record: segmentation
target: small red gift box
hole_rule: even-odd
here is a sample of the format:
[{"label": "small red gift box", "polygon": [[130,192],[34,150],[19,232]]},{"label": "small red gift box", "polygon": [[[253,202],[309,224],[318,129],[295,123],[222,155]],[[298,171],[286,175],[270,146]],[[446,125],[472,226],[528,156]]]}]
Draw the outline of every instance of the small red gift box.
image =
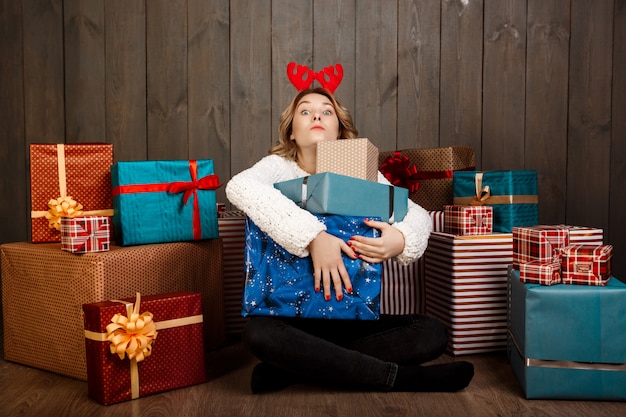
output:
[{"label": "small red gift box", "polygon": [[551,285],[561,283],[561,267],[559,262],[530,261],[519,265],[520,273],[520,282],[531,283],[545,285]]},{"label": "small red gift box", "polygon": [[60,220],[63,216],[75,217],[84,216],[113,216],[110,167],[113,162],[113,145],[109,144],[85,143],[83,144],[30,144],[31,223],[31,239],[32,243],[61,241]]},{"label": "small red gift box", "polygon": [[157,295],[125,299],[121,301],[107,301],[83,305],[87,367],[88,394],[93,399],[105,405],[121,402],[169,390],[206,382],[201,293],[179,292]]},{"label": "small red gift box", "polygon": [[101,252],[109,250],[110,238],[110,227],[109,218],[105,216],[94,216],[90,217],[77,217],[73,218],[65,217],[61,218],[61,249],[69,252],[76,253]]},{"label": "small red gift box", "polygon": [[493,229],[493,207],[484,205],[482,206],[472,206],[446,205],[444,208],[444,232],[447,233],[460,236],[479,235],[484,235],[492,233]]},{"label": "small red gift box", "polygon": [[600,286],[605,286],[611,276],[612,270],[612,255],[613,247],[610,245],[580,245],[569,245],[562,250],[561,259],[561,265],[562,283],[567,284],[576,284]]},{"label": "small red gift box", "polygon": [[558,262],[561,249],[569,245],[570,235],[570,228],[563,226],[539,225],[540,226],[520,227],[514,227],[512,231],[513,235],[513,264],[514,268],[519,269],[521,264],[533,261],[539,261],[543,263],[547,263]]}]

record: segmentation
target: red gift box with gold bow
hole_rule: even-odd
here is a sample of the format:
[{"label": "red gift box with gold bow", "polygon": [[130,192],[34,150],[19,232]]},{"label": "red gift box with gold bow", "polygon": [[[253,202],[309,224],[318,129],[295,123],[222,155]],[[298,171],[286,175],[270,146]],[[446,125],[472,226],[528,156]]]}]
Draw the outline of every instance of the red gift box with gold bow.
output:
[{"label": "red gift box with gold bow", "polygon": [[475,169],[474,148],[463,146],[450,146],[452,147],[421,149],[412,149],[397,151],[387,151],[379,153],[379,171],[394,185],[409,189],[409,198],[427,210],[436,210],[441,211],[445,205],[453,204],[453,175],[454,171]]},{"label": "red gift box with gold bow", "polygon": [[107,301],[83,305],[87,370],[88,393],[91,398],[105,405],[126,401],[149,395],[206,382],[205,357],[203,338],[203,319],[200,293],[180,292],[148,296]]},{"label": "red gift box with gold bow", "polygon": [[113,216],[112,206],[110,166],[113,162],[113,145],[101,143],[86,143],[84,144],[30,144],[31,222],[31,239],[33,243],[61,241],[60,222],[61,217],[96,216]]}]

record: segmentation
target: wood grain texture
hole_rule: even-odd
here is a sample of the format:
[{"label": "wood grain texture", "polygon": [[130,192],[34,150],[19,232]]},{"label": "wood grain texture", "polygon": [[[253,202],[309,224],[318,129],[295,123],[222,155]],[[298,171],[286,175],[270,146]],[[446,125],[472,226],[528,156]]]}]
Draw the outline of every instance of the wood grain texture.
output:
[{"label": "wood grain texture", "polygon": [[129,2],[125,0],[114,0],[105,2],[106,86],[106,142],[113,144],[115,161],[126,161],[145,160],[147,156],[147,132],[146,85],[147,81],[146,52],[146,11],[144,2]]},{"label": "wood grain texture", "polygon": [[359,127],[360,136],[369,138],[371,142],[381,150],[393,149],[397,142],[397,76],[397,18],[398,10],[396,2],[382,2],[375,0],[361,0],[356,2],[356,10],[358,18],[356,22],[356,72],[355,107],[353,114],[355,121]]},{"label": "wood grain texture", "polygon": [[485,2],[484,15],[484,43],[482,137],[482,168],[488,170],[503,170],[523,169],[524,163],[525,66],[526,32],[526,0],[504,0],[497,2]]},{"label": "wood grain texture", "polygon": [[457,0],[442,0],[441,5],[441,63],[440,86],[440,146],[466,145],[474,148],[477,169],[481,167],[482,109],[483,28],[483,0],[464,2]]},{"label": "wood grain texture", "polygon": [[572,3],[572,13],[570,60],[569,115],[567,159],[568,163],[567,176],[567,198],[566,221],[572,224],[586,224],[608,230],[611,140],[611,82],[613,34],[612,14],[613,10],[613,1],[608,0],[596,1],[587,0]]},{"label": "wood grain texture", "polygon": [[65,0],[63,4],[64,20],[64,39],[65,67],[66,143],[104,142],[106,138],[105,129],[105,52],[104,3],[97,0]]},{"label": "wood grain texture", "polygon": [[[279,392],[253,396],[249,389],[250,372],[257,361],[237,342],[224,348],[207,354],[207,367],[210,379],[207,383],[108,406],[103,406],[88,398],[86,383],[0,360],[0,416],[89,416],[93,417],[126,416],[140,417],[155,416],[186,416],[238,417],[257,416],[290,417],[349,416],[376,417],[419,416],[495,416],[506,417],[511,416],[568,417],[578,415],[589,417],[612,417],[626,414],[626,402],[526,400],[504,353],[477,355],[461,358],[474,363],[476,375],[469,387],[459,393],[383,393],[355,392],[314,385],[296,385]],[[436,363],[450,362],[457,359],[443,355]]]},{"label": "wood grain texture", "polygon": [[413,0],[399,1],[398,22],[398,89],[397,142],[394,147],[386,150],[424,148],[434,148],[439,146],[439,125],[440,69],[441,9],[439,3]]},{"label": "wood grain texture", "polygon": [[146,61],[148,70],[147,77],[147,124],[148,138],[147,151],[148,159],[156,160],[163,159],[189,159],[188,124],[187,27],[187,0],[153,0],[146,3]]},{"label": "wood grain texture", "polygon": [[525,157],[525,168],[536,170],[538,175],[539,203],[539,224],[565,224],[565,209],[567,160],[563,156],[563,150],[567,148],[567,106],[569,47],[569,0],[552,0],[548,1],[530,0],[528,4],[526,84],[526,107],[524,153]]}]

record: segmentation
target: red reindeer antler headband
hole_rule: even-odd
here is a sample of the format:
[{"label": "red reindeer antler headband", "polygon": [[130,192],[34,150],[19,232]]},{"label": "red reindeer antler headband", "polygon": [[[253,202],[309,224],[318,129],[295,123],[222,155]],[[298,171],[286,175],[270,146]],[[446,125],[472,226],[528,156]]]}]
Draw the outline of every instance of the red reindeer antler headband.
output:
[{"label": "red reindeer antler headband", "polygon": [[322,71],[315,72],[306,66],[297,64],[292,62],[287,65],[287,74],[289,79],[296,89],[299,91],[306,89],[316,80],[319,82],[321,86],[333,93],[339,85],[343,77],[343,67],[338,63],[334,66],[325,67]]}]

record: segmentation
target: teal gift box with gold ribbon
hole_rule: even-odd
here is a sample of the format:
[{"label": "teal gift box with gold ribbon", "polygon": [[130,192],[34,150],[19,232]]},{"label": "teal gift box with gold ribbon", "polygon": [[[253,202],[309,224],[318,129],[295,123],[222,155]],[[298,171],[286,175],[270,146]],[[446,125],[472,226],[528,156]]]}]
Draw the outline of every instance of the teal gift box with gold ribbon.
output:
[{"label": "teal gift box with gold ribbon", "polygon": [[537,173],[533,170],[502,170],[498,171],[454,171],[453,184],[454,205],[488,205],[493,207],[493,232],[511,233],[514,226],[534,226],[538,224],[538,198]]},{"label": "teal gift box with gold ribbon", "polygon": [[120,245],[129,245],[199,240],[218,237],[217,208],[215,190],[220,186],[218,177],[214,173],[213,160],[172,160],[168,161],[146,161],[118,162],[111,166],[111,176],[114,212],[113,220],[115,241]]}]

